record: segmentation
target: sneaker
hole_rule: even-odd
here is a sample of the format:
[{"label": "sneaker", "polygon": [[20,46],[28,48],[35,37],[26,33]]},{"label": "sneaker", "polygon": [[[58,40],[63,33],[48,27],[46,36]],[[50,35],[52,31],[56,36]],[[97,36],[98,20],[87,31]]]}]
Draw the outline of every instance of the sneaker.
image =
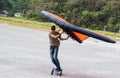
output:
[{"label": "sneaker", "polygon": [[62,71],[62,69],[56,68],[55,71]]}]

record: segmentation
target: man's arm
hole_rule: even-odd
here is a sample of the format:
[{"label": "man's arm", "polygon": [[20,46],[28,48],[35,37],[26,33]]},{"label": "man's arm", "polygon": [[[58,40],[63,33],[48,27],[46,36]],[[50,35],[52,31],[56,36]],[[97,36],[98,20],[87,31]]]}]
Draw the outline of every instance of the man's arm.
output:
[{"label": "man's arm", "polygon": [[59,39],[62,40],[67,40],[69,38],[69,34],[66,38],[62,38],[60,35]]},{"label": "man's arm", "polygon": [[51,37],[55,39],[59,38],[60,37],[59,33],[58,35],[53,35],[52,33]]},{"label": "man's arm", "polygon": [[59,38],[61,40],[67,40],[69,38],[69,34],[66,38],[62,38],[61,35],[62,34],[65,32],[62,30],[60,30],[58,31],[60,35]]}]

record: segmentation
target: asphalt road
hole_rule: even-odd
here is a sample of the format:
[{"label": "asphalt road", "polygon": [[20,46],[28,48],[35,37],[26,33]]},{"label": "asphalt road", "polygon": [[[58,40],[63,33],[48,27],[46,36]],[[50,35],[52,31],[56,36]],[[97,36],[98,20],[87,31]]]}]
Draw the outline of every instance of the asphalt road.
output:
[{"label": "asphalt road", "polygon": [[[23,28],[18,26],[14,26],[6,24],[0,24],[0,78],[120,78],[120,43],[118,42],[115,44],[108,43],[104,42],[94,39],[90,38],[85,41],[81,44],[77,43],[77,42],[70,39],[66,41],[62,41],[61,44],[59,52],[59,57],[61,65],[63,69],[63,76],[61,77],[54,75],[50,75],[50,72],[51,70],[54,66],[51,62],[49,54],[49,46],[48,31],[38,30],[33,29],[29,28]],[[67,35],[62,35],[65,36]]]}]

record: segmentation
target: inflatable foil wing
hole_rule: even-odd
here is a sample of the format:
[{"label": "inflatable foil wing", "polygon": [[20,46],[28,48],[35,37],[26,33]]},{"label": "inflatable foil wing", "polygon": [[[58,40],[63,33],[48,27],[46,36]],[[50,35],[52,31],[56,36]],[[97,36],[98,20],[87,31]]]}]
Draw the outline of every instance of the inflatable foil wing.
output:
[{"label": "inflatable foil wing", "polygon": [[81,42],[90,37],[94,38],[107,42],[111,43],[115,43],[117,42],[107,37],[100,34],[98,34],[89,30],[76,26],[69,23],[65,20],[58,16],[52,13],[45,11],[40,12],[43,14],[41,15],[43,15],[48,19],[59,26],[61,28],[69,35],[70,35],[70,37],[80,43],[83,43]]}]

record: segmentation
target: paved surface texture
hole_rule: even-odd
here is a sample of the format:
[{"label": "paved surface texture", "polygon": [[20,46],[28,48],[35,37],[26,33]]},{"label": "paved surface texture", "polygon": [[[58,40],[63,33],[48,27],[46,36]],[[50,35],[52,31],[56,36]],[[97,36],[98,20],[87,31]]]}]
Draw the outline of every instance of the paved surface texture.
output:
[{"label": "paved surface texture", "polygon": [[[54,66],[51,62],[49,54],[49,44],[48,33],[47,31],[37,30],[29,28],[23,28],[18,26],[14,26],[6,24],[0,24],[0,78],[120,78],[120,44],[118,41],[116,44],[112,44],[104,42],[94,39],[90,38],[85,41],[81,44],[78,44],[77,42],[70,39],[66,41],[62,41],[61,44],[59,52],[59,57],[63,71],[63,76],[61,77],[55,75],[51,76],[50,73],[51,70]],[[62,35],[65,36],[67,35]]]}]

